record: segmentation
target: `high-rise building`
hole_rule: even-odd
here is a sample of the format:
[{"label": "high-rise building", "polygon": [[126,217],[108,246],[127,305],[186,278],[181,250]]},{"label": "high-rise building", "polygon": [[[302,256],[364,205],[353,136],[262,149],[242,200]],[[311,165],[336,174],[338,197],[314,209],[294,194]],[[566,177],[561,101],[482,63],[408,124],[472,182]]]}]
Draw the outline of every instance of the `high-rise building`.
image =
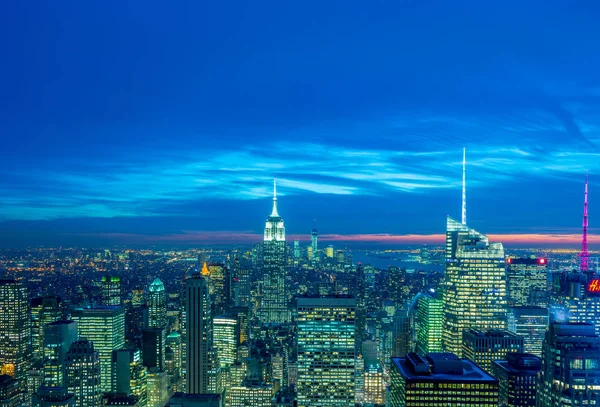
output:
[{"label": "high-rise building", "polygon": [[463,357],[468,358],[486,371],[490,373],[492,361],[504,359],[507,353],[514,352],[523,353],[523,338],[511,332],[504,330],[491,330],[481,331],[473,329],[468,329],[463,332]]},{"label": "high-rise building", "polygon": [[177,331],[173,331],[166,337],[166,344],[167,348],[165,361],[167,373],[170,375],[171,381],[171,385],[174,391],[179,391],[183,390],[181,383],[181,364],[182,358],[181,354],[182,350],[181,336]]},{"label": "high-rise building", "polygon": [[141,352],[137,350],[119,349],[112,352],[112,391],[116,393],[136,396],[138,399],[139,407],[146,407],[147,403],[147,370],[143,365],[141,359]]},{"label": "high-rise building", "polygon": [[85,339],[81,339],[72,343],[66,355],[65,361],[66,369],[66,385],[68,393],[73,393],[75,405],[79,407],[101,407],[100,373],[100,362],[98,352],[94,350],[93,343]]},{"label": "high-rise building", "polygon": [[600,278],[589,274],[579,273],[562,273],[558,275],[558,292],[555,299],[560,305],[566,308],[567,314],[566,318],[569,322],[582,323],[589,323],[594,325],[596,334],[600,336],[600,295]]},{"label": "high-rise building", "polygon": [[21,407],[25,400],[24,394],[21,390],[19,385],[19,381],[8,375],[0,375],[0,407]]},{"label": "high-rise building", "polygon": [[150,369],[154,368],[160,371],[165,370],[165,353],[166,343],[165,330],[162,328],[152,328],[143,330],[142,335],[142,357],[143,365]]},{"label": "high-rise building", "polygon": [[148,306],[148,328],[167,328],[167,297],[163,283],[158,277],[149,285]]},{"label": "high-rise building", "polygon": [[542,346],[546,331],[549,324],[549,312],[547,308],[539,307],[515,307],[509,309],[508,318],[508,330],[522,337],[524,341],[524,352],[533,354],[541,358],[542,350]]},{"label": "high-rise building", "polygon": [[552,323],[547,331],[543,347],[541,372],[538,378],[537,399],[537,406],[541,407],[599,405],[600,399],[600,338],[595,334],[594,325],[583,323]]},{"label": "high-rise building", "polygon": [[121,305],[122,299],[122,295],[121,280],[119,276],[103,276],[101,282],[102,305],[111,306],[117,306]]},{"label": "high-rise building", "polygon": [[211,264],[207,266],[209,273],[205,277],[207,280],[209,287],[209,293],[211,298],[212,310],[214,315],[219,315],[225,312],[230,305],[231,297],[231,278],[229,268],[222,264]]},{"label": "high-rise building", "polygon": [[293,241],[293,254],[295,259],[297,259],[301,258],[301,254],[300,241],[297,239]]},{"label": "high-rise building", "polygon": [[542,257],[538,258],[534,257],[530,258],[516,258],[510,257],[506,259],[507,269],[508,295],[508,306],[547,306],[548,301],[547,280],[547,259]]},{"label": "high-rise building", "polygon": [[286,282],[286,254],[287,250],[286,246],[284,222],[278,213],[276,191],[276,185],[274,181],[273,209],[271,214],[267,219],[264,232],[263,253],[263,273],[264,277],[263,286],[264,293],[261,306],[261,321],[264,323],[285,323],[290,321],[290,313],[288,307],[288,300]]},{"label": "high-rise building", "polygon": [[498,406],[498,381],[468,359],[461,359],[451,353],[430,353],[424,357],[414,353],[410,353],[402,358],[392,357],[390,377],[391,383],[388,402],[390,407],[417,407],[460,406],[465,407]]},{"label": "high-rise building", "polygon": [[318,251],[318,232],[316,228],[316,221],[315,224],[311,232],[311,243],[312,261],[315,262],[319,260]]},{"label": "high-rise building", "polygon": [[417,301],[416,324],[416,349],[418,353],[423,354],[434,352],[440,352],[442,349],[442,337],[443,299],[426,294],[420,296]]},{"label": "high-rise building", "polygon": [[226,396],[226,406],[231,407],[244,407],[248,406],[257,407],[271,407],[274,394],[273,386],[269,384],[255,383],[247,381],[240,385],[232,386]]},{"label": "high-rise building", "polygon": [[443,285],[443,300],[444,304],[443,327],[443,345],[445,350],[460,356],[462,352],[462,333],[465,329],[474,328],[483,330],[490,329],[507,329],[506,273],[503,247],[501,243],[489,243],[488,237],[462,223],[448,217],[447,222],[445,264],[445,273]]},{"label": "high-rise building", "polygon": [[41,361],[43,357],[44,341],[44,326],[51,323],[62,319],[62,304],[60,298],[56,296],[36,297],[31,302],[31,333],[32,355],[34,361]]},{"label": "high-rise building", "polygon": [[213,339],[217,357],[221,367],[226,368],[235,362],[239,335],[238,329],[237,318],[226,316],[218,316],[213,319]]},{"label": "high-rise building", "polygon": [[200,275],[194,275],[186,279],[186,296],[185,300],[186,310],[186,379],[187,393],[194,394],[209,393],[210,377],[210,372],[213,368],[210,356],[212,343],[211,309],[207,281]]},{"label": "high-rise building", "polygon": [[170,399],[166,407],[222,407],[224,406],[221,394],[188,394],[177,392]]},{"label": "high-rise building", "polygon": [[499,380],[499,407],[536,407],[537,377],[541,367],[541,359],[535,355],[519,353],[508,353],[505,360],[495,360],[492,364],[491,373],[495,378]]},{"label": "high-rise building", "polygon": [[44,351],[43,364],[44,376],[43,387],[56,388],[66,387],[65,375],[66,369],[65,361],[67,353],[72,343],[78,339],[77,322],[69,320],[60,320],[44,326]]},{"label": "high-rise building", "polygon": [[369,364],[365,358],[364,375],[364,402],[370,405],[383,405],[385,402],[385,389],[383,369],[381,365],[378,361],[373,361]]},{"label": "high-rise building", "polygon": [[169,398],[168,387],[168,376],[166,371],[161,371],[156,368],[149,368],[147,375],[147,407],[163,407],[167,403]]},{"label": "high-rise building", "polygon": [[77,309],[72,312],[72,317],[78,324],[78,332],[80,338],[85,338],[93,342],[94,348],[99,354],[101,373],[101,388],[102,392],[111,392],[112,382],[111,368],[112,360],[112,351],[122,348],[125,344],[125,317],[124,308],[117,306],[101,306],[103,307],[84,309]]},{"label": "high-rise building", "polygon": [[29,321],[29,302],[26,288],[21,282],[14,280],[6,279],[0,281],[0,315],[2,315],[0,322],[0,374],[5,374],[13,377],[18,380],[25,390],[25,379],[30,363],[30,348],[29,344],[31,332]]},{"label": "high-rise building", "polygon": [[330,245],[326,248],[325,253],[327,258],[333,258],[334,256],[334,247],[331,245]]},{"label": "high-rise building", "polygon": [[298,375],[296,387],[297,393],[298,407],[341,406],[349,406],[354,404],[355,358],[355,324],[356,302],[354,298],[341,296],[328,296],[319,298],[301,297],[297,299],[297,357]]}]

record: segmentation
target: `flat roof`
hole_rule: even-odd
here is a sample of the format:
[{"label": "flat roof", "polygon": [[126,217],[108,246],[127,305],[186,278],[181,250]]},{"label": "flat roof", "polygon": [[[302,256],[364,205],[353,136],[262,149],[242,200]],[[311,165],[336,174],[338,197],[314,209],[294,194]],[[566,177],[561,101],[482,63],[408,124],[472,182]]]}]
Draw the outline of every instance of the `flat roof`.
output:
[{"label": "flat roof", "polygon": [[408,364],[406,358],[393,357],[392,362],[404,377],[409,381],[432,382],[484,382],[497,383],[498,381],[493,377],[468,359],[459,359],[462,366],[463,372],[462,374],[432,373],[424,374],[415,373]]}]

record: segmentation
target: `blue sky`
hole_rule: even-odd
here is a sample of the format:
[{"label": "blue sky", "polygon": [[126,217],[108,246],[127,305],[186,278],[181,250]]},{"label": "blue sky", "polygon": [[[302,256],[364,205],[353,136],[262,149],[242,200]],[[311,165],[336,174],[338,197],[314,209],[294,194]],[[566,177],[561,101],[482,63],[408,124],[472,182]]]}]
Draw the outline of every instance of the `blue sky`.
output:
[{"label": "blue sky", "polygon": [[231,233],[260,233],[270,209],[271,177],[278,174],[281,212],[290,234],[308,234],[316,217],[320,232],[334,234],[438,234],[444,231],[446,214],[460,216],[461,148],[468,147],[468,216],[470,225],[495,234],[580,233],[584,171],[590,170],[590,224],[594,226],[595,191],[600,170],[600,55],[597,51],[599,5],[591,1],[475,1],[179,2],[110,1],[106,2],[40,1],[35,4],[6,3],[0,19],[4,63],[0,64],[0,244],[63,244],[127,243],[148,235],[155,240],[191,231]]}]

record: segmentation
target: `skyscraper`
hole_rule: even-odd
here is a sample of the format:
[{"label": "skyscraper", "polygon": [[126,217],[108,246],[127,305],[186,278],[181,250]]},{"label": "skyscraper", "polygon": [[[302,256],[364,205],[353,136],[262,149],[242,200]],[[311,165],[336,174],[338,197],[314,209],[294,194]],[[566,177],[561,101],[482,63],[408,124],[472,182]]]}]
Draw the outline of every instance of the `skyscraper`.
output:
[{"label": "skyscraper", "polygon": [[166,328],[167,324],[167,297],[163,283],[158,277],[149,285],[148,308],[148,328]]},{"label": "skyscraper", "polygon": [[443,302],[441,298],[426,294],[419,297],[417,302],[416,325],[416,343],[417,353],[424,354],[431,352],[440,352],[442,349],[442,332]]},{"label": "skyscraper", "polygon": [[30,348],[29,343],[31,334],[29,320],[29,302],[26,288],[21,282],[14,280],[0,280],[0,315],[2,315],[0,322],[0,374],[5,374],[11,376],[20,381],[24,389],[26,384],[24,380],[30,363]]},{"label": "skyscraper", "polygon": [[501,360],[496,360],[492,362],[491,372],[493,376],[499,380],[499,407],[534,407],[536,404],[537,382],[537,376],[541,367],[541,359],[535,355],[519,353],[508,353],[505,359]]},{"label": "skyscraper", "polygon": [[103,276],[101,281],[102,301],[102,305],[117,306],[121,305],[122,294],[121,287],[121,282],[120,277],[116,276]]},{"label": "skyscraper", "polygon": [[111,370],[112,351],[122,348],[125,344],[125,317],[124,308],[117,306],[102,306],[102,307],[86,309],[77,309],[72,312],[72,317],[78,324],[78,331],[80,338],[85,338],[93,342],[94,348],[99,354],[101,373],[101,388],[102,392],[110,392],[112,387],[111,382],[112,377]]},{"label": "skyscraper", "polygon": [[510,257],[506,259],[507,267],[508,297],[508,302],[509,306],[547,306],[547,258],[514,258]]},{"label": "skyscraper", "polygon": [[539,307],[515,307],[509,309],[508,318],[508,330],[523,338],[524,342],[524,352],[533,354],[541,358],[542,350],[542,346],[544,339],[546,330],[549,324],[549,313],[547,308]]},{"label": "skyscraper", "polygon": [[139,350],[120,349],[112,352],[112,392],[121,393],[127,395],[135,395],[138,399],[139,407],[146,407],[147,403],[147,370],[142,364],[141,358]]},{"label": "skyscraper", "polygon": [[209,387],[210,381],[209,377],[212,366],[210,355],[212,341],[211,308],[209,299],[208,286],[205,278],[200,275],[194,275],[186,279],[186,296],[185,300],[186,308],[186,377],[187,393],[194,394],[209,393]]},{"label": "skyscraper", "polygon": [[72,343],[66,355],[65,363],[66,367],[66,384],[68,393],[72,393],[74,396],[75,405],[79,407],[101,407],[100,370],[100,364],[98,352],[94,350],[93,343],[85,339],[81,339]]},{"label": "skyscraper", "polygon": [[354,404],[355,336],[355,316],[356,302],[352,297],[334,296],[327,296],[319,298],[301,297],[297,299],[297,333],[298,337],[297,354],[298,375],[296,387],[297,391],[298,407],[342,406],[346,407]]},{"label": "skyscraper", "polygon": [[390,407],[418,407],[459,406],[465,407],[498,406],[498,381],[468,359],[461,359],[451,353],[430,353],[423,357],[415,353],[410,353],[402,358],[392,357],[390,377],[391,383],[388,402]]},{"label": "skyscraper", "polygon": [[264,232],[263,253],[263,272],[264,276],[263,287],[264,293],[261,308],[261,321],[264,323],[284,323],[290,321],[290,313],[288,307],[286,280],[286,252],[285,231],[283,219],[278,213],[276,191],[275,179],[274,184],[273,207],[271,215],[267,219]]},{"label": "skyscraper", "polygon": [[165,330],[162,328],[152,328],[143,330],[142,335],[142,360],[144,365],[149,369],[154,368],[160,371],[164,370],[165,366],[165,355],[166,341]]},{"label": "skyscraper", "polygon": [[462,355],[462,331],[471,328],[484,329],[507,329],[506,273],[503,247],[501,243],[489,243],[488,237],[448,216],[447,221],[446,244],[446,263],[443,290],[444,313],[443,318],[443,339],[444,349],[457,355]]},{"label": "skyscraper", "polygon": [[318,232],[316,228],[316,221],[315,219],[315,224],[311,232],[311,243],[312,261],[315,262],[319,260],[318,251]]},{"label": "skyscraper", "polygon": [[542,366],[537,388],[537,407],[543,407],[596,405],[600,404],[600,354],[600,338],[595,334],[594,325],[582,323],[552,323],[547,331],[543,347]]},{"label": "skyscraper", "polygon": [[233,364],[236,358],[236,353],[239,335],[238,321],[235,317],[222,316],[218,316],[213,319],[213,335],[216,354],[221,367],[228,367]]},{"label": "skyscraper", "polygon": [[44,326],[51,323],[62,319],[62,306],[60,298],[55,296],[35,297],[31,302],[31,332],[32,356],[35,361],[41,361],[43,357],[44,339]]},{"label": "skyscraper", "polygon": [[65,378],[66,366],[65,362],[67,353],[72,343],[78,339],[77,322],[68,320],[60,320],[44,326],[44,342],[43,363],[44,377],[43,386],[50,388],[66,388],[66,382]]},{"label": "skyscraper", "polygon": [[507,331],[495,330],[480,331],[473,329],[463,330],[463,356],[469,359],[489,373],[491,370],[491,361],[504,359],[507,353],[515,352],[518,353],[523,353],[523,338],[513,333]]}]

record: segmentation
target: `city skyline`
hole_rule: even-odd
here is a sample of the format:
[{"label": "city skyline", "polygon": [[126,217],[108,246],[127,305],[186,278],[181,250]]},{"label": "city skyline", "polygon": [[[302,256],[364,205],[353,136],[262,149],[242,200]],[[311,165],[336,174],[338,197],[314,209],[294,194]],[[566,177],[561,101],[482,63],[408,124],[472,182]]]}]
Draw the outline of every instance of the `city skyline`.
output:
[{"label": "city skyline", "polygon": [[[309,3],[300,11],[290,5],[269,2],[237,8],[184,3],[168,11],[177,26],[148,23],[164,16],[162,7],[79,4],[75,6],[42,2],[33,10],[12,3],[2,25],[3,36],[14,39],[5,50],[8,63],[1,67],[0,131],[7,135],[0,164],[0,246],[56,245],[258,243],[274,172],[279,180],[282,209],[291,238],[308,235],[316,217],[322,240],[391,244],[442,242],[445,215],[458,217],[460,209],[460,148],[467,146],[469,223],[497,240],[575,246],[581,231],[581,187],[586,169],[590,172],[590,244],[593,251],[599,229],[594,223],[594,192],[597,188],[600,84],[595,74],[600,66],[593,39],[600,34],[593,18],[596,5],[541,7],[544,3],[508,1],[501,6],[468,2],[462,5],[381,4],[356,8]],[[528,16],[540,13],[533,23]],[[497,26],[507,28],[499,36]]]}]

